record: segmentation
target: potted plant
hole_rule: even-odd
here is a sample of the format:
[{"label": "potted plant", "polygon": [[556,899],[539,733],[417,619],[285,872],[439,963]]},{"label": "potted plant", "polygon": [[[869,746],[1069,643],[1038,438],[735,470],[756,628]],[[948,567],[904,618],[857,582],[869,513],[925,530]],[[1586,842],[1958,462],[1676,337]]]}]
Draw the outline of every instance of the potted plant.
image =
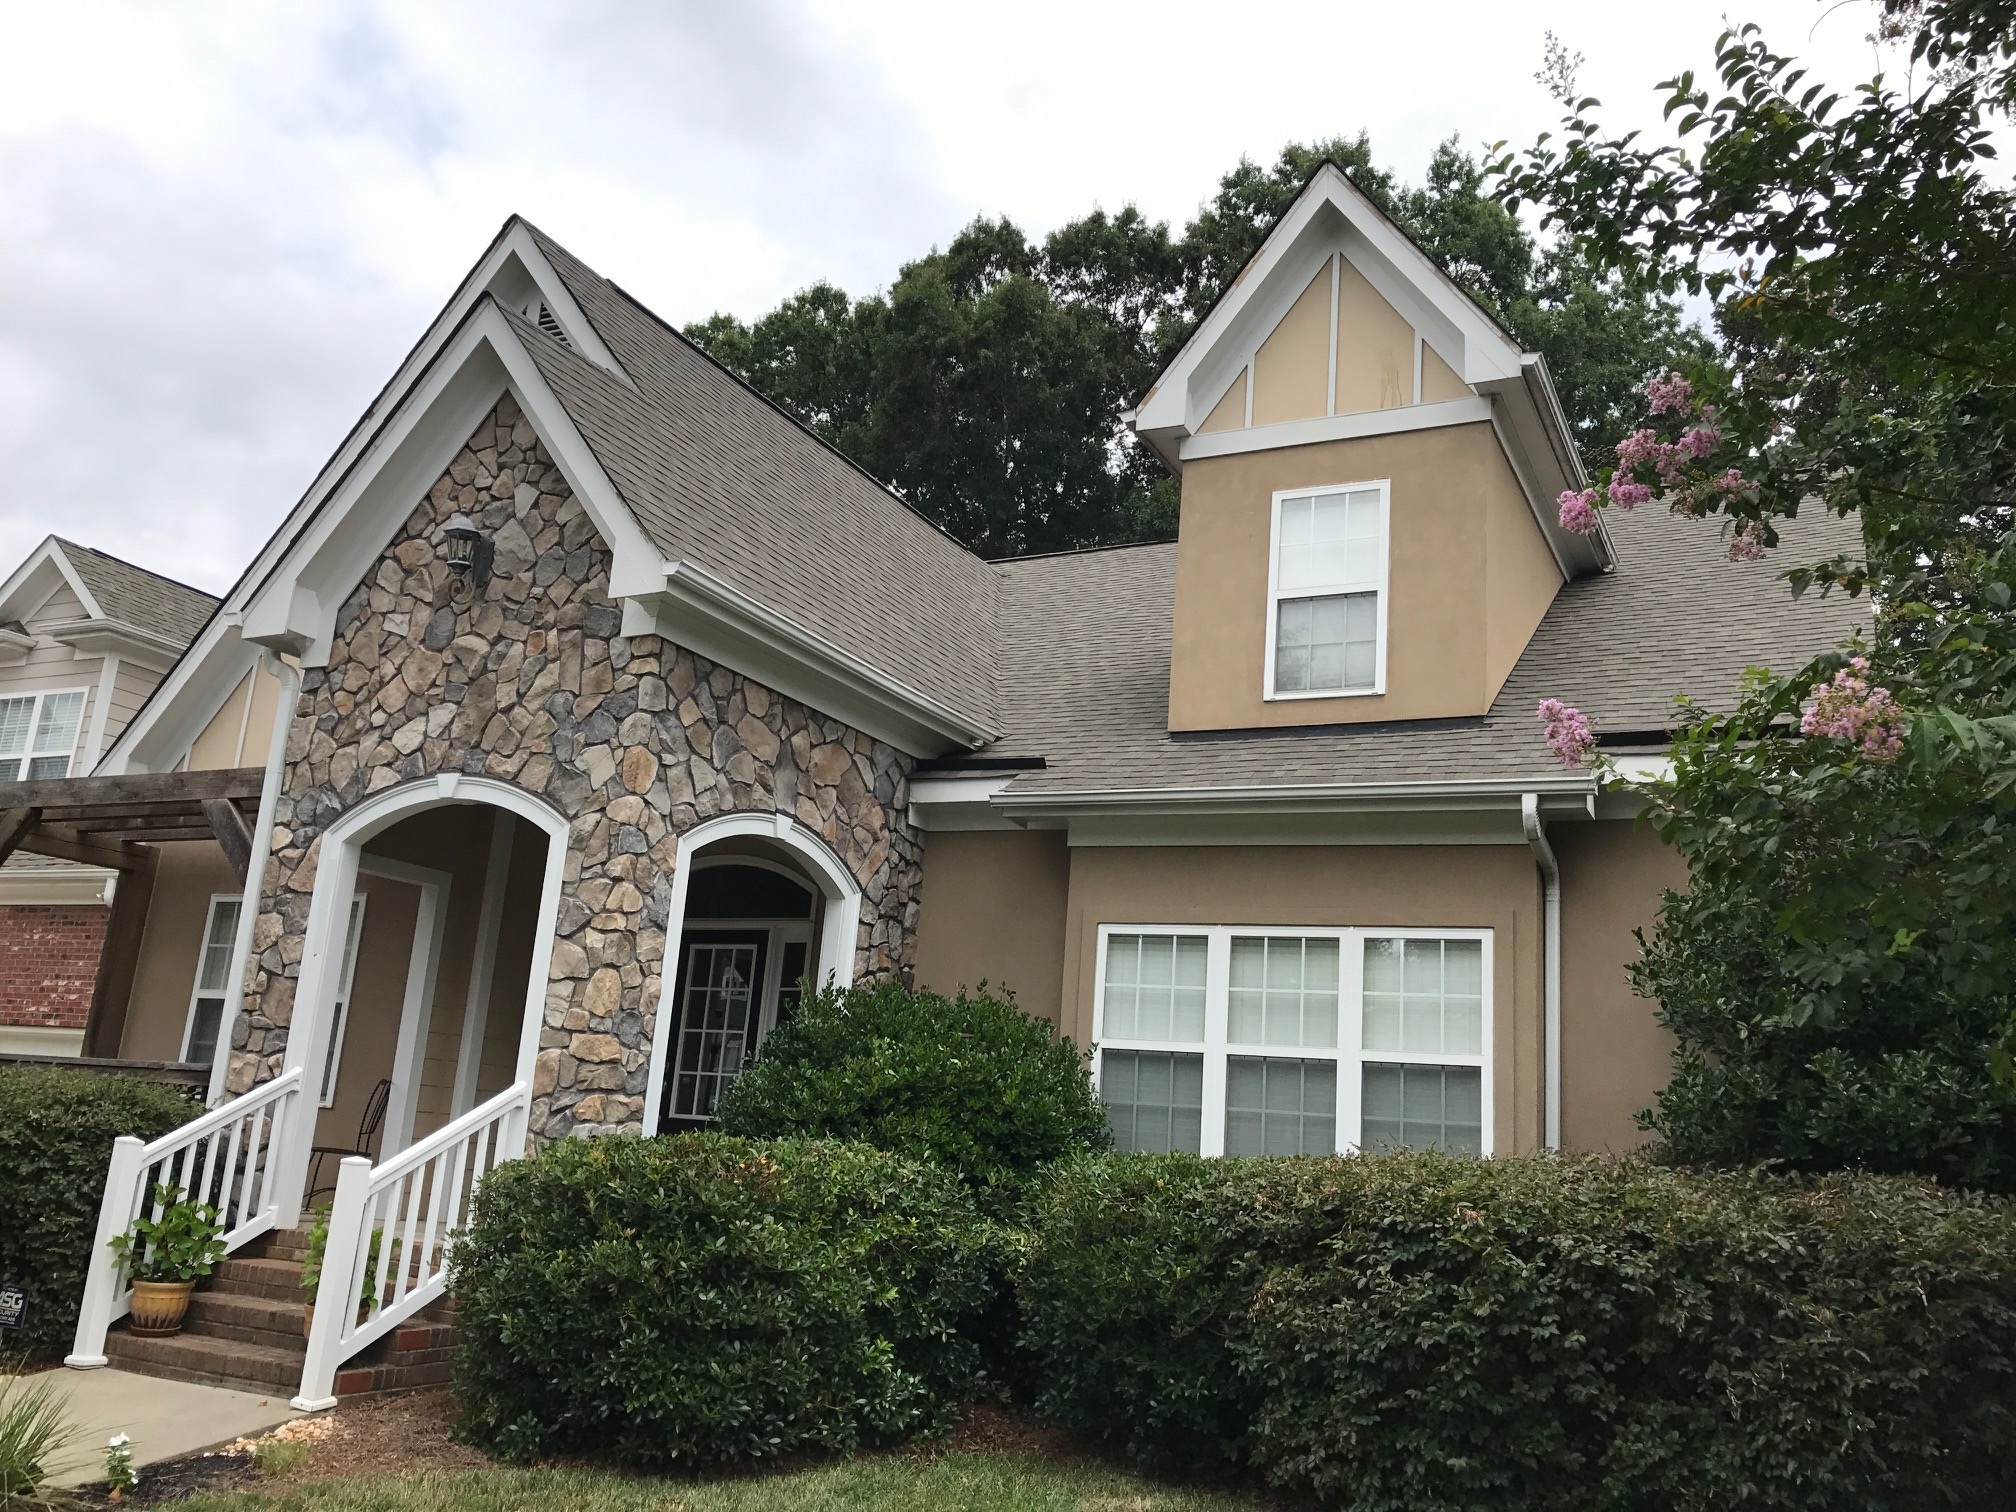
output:
[{"label": "potted plant", "polygon": [[109,1241],[124,1271],[132,1278],[131,1333],[161,1338],[179,1333],[195,1281],[209,1274],[225,1254],[220,1217],[215,1207],[188,1199],[181,1188],[165,1182],[155,1186],[152,1199],[159,1216],[138,1218],[128,1232]]},{"label": "potted plant", "polygon": [[[325,1204],[315,1210],[301,1267],[301,1286],[310,1298],[304,1310],[304,1334],[311,1332],[315,1309],[314,1299],[319,1291],[329,1232],[329,1206]],[[362,1321],[373,1301],[373,1282],[377,1273],[383,1229],[374,1228],[360,1285],[357,1320]],[[393,1254],[396,1265],[399,1243],[395,1239]]]}]

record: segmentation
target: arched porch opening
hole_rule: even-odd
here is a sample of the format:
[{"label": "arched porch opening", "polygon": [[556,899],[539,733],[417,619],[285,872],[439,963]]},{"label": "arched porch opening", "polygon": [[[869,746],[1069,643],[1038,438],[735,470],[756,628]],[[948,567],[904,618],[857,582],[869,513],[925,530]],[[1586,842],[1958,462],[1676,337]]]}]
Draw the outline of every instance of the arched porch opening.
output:
[{"label": "arched porch opening", "polygon": [[805,981],[852,983],[862,901],[859,884],[820,838],[784,816],[729,816],[697,827],[681,838],[668,926],[664,974],[653,1041],[646,1131],[668,1133],[707,1127],[720,1096],[760,1050],[764,1038],[794,1011]]},{"label": "arched porch opening", "polygon": [[[286,1064],[302,1066],[317,1148],[356,1149],[381,1162],[515,1084],[531,1085],[565,855],[566,822],[541,802],[505,784],[450,775],[389,789],[338,820],[323,837]],[[303,1196],[312,1201],[333,1191],[337,1159],[302,1157]]]}]

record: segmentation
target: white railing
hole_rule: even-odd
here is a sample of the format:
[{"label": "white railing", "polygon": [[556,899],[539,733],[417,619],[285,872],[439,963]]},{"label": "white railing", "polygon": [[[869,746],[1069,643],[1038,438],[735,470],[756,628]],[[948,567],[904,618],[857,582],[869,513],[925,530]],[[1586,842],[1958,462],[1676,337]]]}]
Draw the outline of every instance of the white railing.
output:
[{"label": "white railing", "polygon": [[334,1379],[342,1362],[433,1302],[445,1291],[448,1247],[467,1219],[476,1186],[496,1166],[523,1156],[531,1097],[529,1084],[518,1083],[374,1168],[364,1156],[343,1160],[328,1217],[328,1237],[296,1409],[315,1412],[335,1405]]},{"label": "white railing", "polygon": [[109,1245],[145,1212],[160,1216],[153,1189],[162,1182],[181,1189],[190,1199],[214,1205],[223,1219],[226,1251],[234,1251],[274,1227],[284,1197],[280,1185],[288,1168],[289,1143],[307,1139],[311,1130],[295,1126],[303,1114],[303,1072],[296,1067],[148,1143],[127,1135],[114,1141],[86,1285],[68,1365],[84,1369],[106,1365],[104,1342],[110,1324],[129,1310],[131,1289]]}]

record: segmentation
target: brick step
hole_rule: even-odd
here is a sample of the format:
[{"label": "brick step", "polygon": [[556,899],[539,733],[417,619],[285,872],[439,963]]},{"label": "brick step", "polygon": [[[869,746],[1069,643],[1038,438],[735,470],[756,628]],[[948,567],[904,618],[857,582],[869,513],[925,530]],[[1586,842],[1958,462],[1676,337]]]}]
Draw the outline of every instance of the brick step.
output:
[{"label": "brick step", "polygon": [[225,1339],[305,1353],[304,1325],[307,1305],[300,1300],[282,1301],[262,1296],[200,1290],[192,1294],[184,1326],[184,1334]]},{"label": "brick step", "polygon": [[248,1258],[267,1258],[288,1260],[298,1265],[306,1256],[309,1246],[309,1230],[296,1228],[285,1230],[275,1230],[250,1243],[241,1253]]},{"label": "brick step", "polygon": [[206,1289],[212,1293],[270,1298],[274,1300],[300,1302],[304,1300],[299,1261],[232,1256],[221,1262],[213,1273]]},{"label": "brick step", "polygon": [[291,1396],[299,1389],[304,1352],[185,1332],[169,1338],[142,1338],[117,1329],[106,1336],[106,1355],[111,1362],[138,1373],[271,1395]]}]

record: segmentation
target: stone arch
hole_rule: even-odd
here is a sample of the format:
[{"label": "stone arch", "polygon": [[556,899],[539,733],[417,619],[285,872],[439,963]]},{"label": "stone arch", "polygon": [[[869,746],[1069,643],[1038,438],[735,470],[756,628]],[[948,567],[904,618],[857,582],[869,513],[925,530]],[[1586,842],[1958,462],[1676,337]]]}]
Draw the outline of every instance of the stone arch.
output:
[{"label": "stone arch", "polygon": [[[814,978],[821,982],[832,980],[845,988],[855,980],[864,891],[859,881],[822,837],[784,813],[744,813],[727,814],[702,822],[677,837],[677,857],[667,914],[665,960],[677,961],[686,914],[687,894],[694,868],[691,864],[708,845],[736,836],[774,841],[798,860],[825,900]],[[669,1005],[661,998],[652,1042],[643,1127],[648,1133],[659,1128],[666,1059],[673,1035],[665,1019]]]}]

